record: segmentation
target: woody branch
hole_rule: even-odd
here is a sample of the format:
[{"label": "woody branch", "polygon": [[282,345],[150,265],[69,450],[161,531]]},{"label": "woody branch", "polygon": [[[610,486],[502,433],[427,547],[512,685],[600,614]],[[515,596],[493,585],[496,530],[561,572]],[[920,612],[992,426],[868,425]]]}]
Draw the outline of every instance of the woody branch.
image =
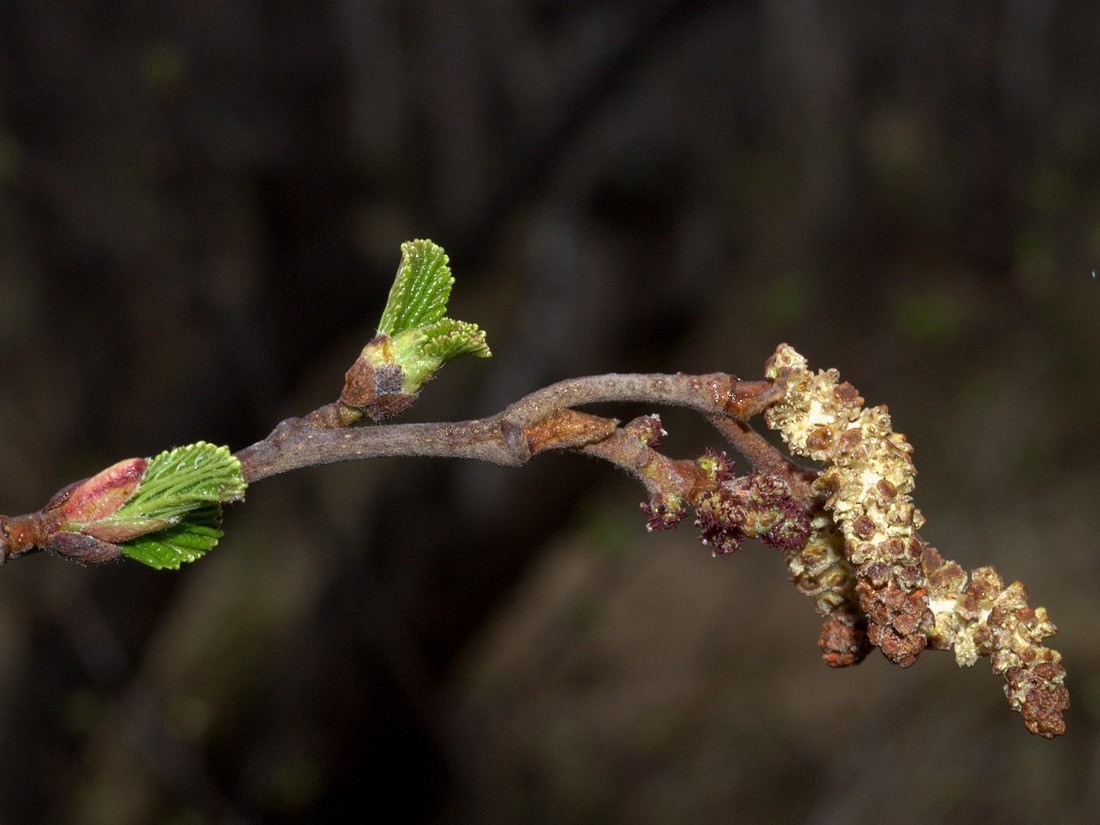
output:
[{"label": "woody branch", "polygon": [[[1050,738],[1065,732],[1062,714],[1069,706],[1060,654],[1041,643],[1056,631],[1044,608],[1030,608],[1022,583],[1005,585],[994,567],[980,567],[968,573],[921,539],[924,518],[912,500],[916,474],[906,436],[895,432],[886,406],[864,407],[864,398],[834,370],[810,371],[805,358],[783,343],[768,361],[762,381],[744,381],[723,372],[704,375],[612,374],[565,380],[528,395],[493,416],[457,423],[391,424],[381,422],[407,408],[443,363],[461,355],[489,356],[484,334],[477,326],[445,316],[452,279],[443,250],[426,240],[402,245],[402,261],[377,333],[348,370],[339,399],[305,416],[282,421],[268,437],[232,455],[224,448],[200,442],[146,459],[128,459],[60,491],[39,512],[0,518],[0,562],[43,550],[90,565],[125,556],[162,569],[197,560],[218,543],[222,505],[241,499],[248,484],[298,468],[382,456],[459,457],[518,467],[546,450],[570,450],[606,460],[640,480],[648,495],[642,506],[649,530],[673,528],[691,512],[702,541],[717,555],[731,554],[749,537],[781,550],[796,588],[811,597],[824,623],[818,642],[827,664],[838,667],[856,664],[875,646],[892,662],[908,668],[926,648],[952,650],[961,667],[986,657],[1005,680],[1005,695],[1031,732]],[[658,450],[664,431],[656,414],[625,423],[575,409],[597,402],[634,402],[687,408],[703,416],[756,469],[739,476],[724,452],[709,451],[694,459],[673,459]],[[748,422],[757,415],[786,442],[786,453],[769,444]],[[799,466],[789,456],[816,461],[817,470]]]}]

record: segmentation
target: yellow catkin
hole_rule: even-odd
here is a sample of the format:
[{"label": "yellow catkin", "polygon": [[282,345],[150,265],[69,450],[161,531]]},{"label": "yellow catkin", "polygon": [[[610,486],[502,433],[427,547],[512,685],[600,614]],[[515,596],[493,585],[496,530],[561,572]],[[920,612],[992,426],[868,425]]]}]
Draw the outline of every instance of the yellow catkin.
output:
[{"label": "yellow catkin", "polygon": [[[854,386],[840,382],[837,370],[810,371],[805,358],[783,343],[766,365],[766,377],[784,387],[784,397],[764,413],[766,425],[780,433],[792,453],[825,464],[814,484],[827,516],[815,521],[811,539],[803,549],[788,553],[788,564],[799,589],[814,597],[820,613],[835,617],[822,636],[850,643],[852,601],[867,619],[867,639],[900,665],[911,665],[925,646],[954,650],[958,664],[966,667],[987,656],[995,672],[1005,675],[1007,699],[1031,731],[1050,738],[1064,732],[1062,713],[1069,705],[1060,653],[1040,644],[1057,630],[1043,608],[1030,609],[1022,583],[1005,586],[993,567],[976,568],[969,577],[956,562],[946,561],[917,534],[925,520],[912,501],[916,473],[911,459],[912,449],[904,435],[894,432],[886,406],[866,408]],[[833,664],[851,663],[835,652]]]}]

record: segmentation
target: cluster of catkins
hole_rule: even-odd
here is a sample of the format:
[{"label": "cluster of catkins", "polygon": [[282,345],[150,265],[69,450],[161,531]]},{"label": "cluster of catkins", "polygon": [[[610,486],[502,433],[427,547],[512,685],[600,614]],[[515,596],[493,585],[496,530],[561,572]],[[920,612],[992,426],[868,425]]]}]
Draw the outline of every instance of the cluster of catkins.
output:
[{"label": "cluster of catkins", "polygon": [[786,552],[796,587],[815,598],[816,608],[826,619],[820,642],[827,662],[838,667],[859,662],[872,644],[900,666],[911,666],[924,648],[953,649],[960,666],[972,666],[979,657],[989,657],[994,671],[1006,676],[1005,692],[1012,708],[1022,713],[1029,731],[1051,738],[1064,732],[1062,713],[1069,705],[1060,654],[1040,643],[1056,631],[1043,608],[1029,608],[1025,588],[1018,582],[1006,587],[993,567],[978,568],[969,575],[957,564],[946,560],[917,534],[925,519],[912,502],[915,472],[911,458],[912,449],[903,435],[893,432],[886,406],[866,408],[854,386],[840,382],[836,370],[810,372],[805,358],[784,343],[766,364],[766,376],[784,388],[783,398],[763,413],[768,426],[780,433],[792,453],[824,464],[813,486],[822,508],[813,520],[807,542]]}]

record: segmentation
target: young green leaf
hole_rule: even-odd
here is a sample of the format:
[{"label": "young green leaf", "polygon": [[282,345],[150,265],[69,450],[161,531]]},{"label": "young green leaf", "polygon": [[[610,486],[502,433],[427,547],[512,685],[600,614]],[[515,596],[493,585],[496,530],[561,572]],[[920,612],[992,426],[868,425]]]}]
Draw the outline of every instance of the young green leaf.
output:
[{"label": "young green leaf", "polygon": [[211,505],[204,509],[192,512],[180,522],[165,529],[144,535],[119,545],[122,552],[127,557],[158,569],[178,569],[182,563],[191,562],[201,557],[215,546],[224,533],[219,527],[221,511],[219,505]]},{"label": "young green leaf", "polygon": [[448,318],[443,319],[423,329],[426,340],[422,353],[427,357],[439,359],[440,364],[463,355],[471,355],[475,357],[490,357],[491,353],[486,341],[486,333],[475,324]]},{"label": "young green leaf", "polygon": [[378,335],[364,347],[360,357],[346,375],[345,389],[341,396],[341,415],[346,427],[366,417],[376,422],[406,409],[414,400],[421,387],[449,360],[467,354],[483,358],[491,355],[484,333],[474,324],[455,320],[445,315],[454,279],[449,268],[449,259],[441,247],[429,240],[414,240],[401,244],[402,256],[393,287],[378,326]]},{"label": "young green leaf", "polygon": [[445,317],[429,325],[403,332],[393,338],[392,347],[394,362],[402,367],[403,372],[402,391],[413,395],[449,360],[467,354],[479,357],[490,357],[490,352],[485,339],[485,333],[474,324],[455,320]]},{"label": "young green leaf", "polygon": [[110,513],[92,521],[66,524],[65,528],[103,541],[115,543],[126,556],[157,568],[178,568],[181,563],[196,560],[215,546],[222,533],[218,526],[222,504],[241,499],[247,486],[241,473],[240,463],[226,447],[199,442],[161,453],[149,460],[137,488],[126,502]]},{"label": "young green leaf", "polygon": [[240,463],[226,447],[199,442],[161,453],[151,459],[139,486],[131,498],[103,522],[161,522],[166,525],[178,523],[185,515],[212,504],[216,505],[242,499],[247,485],[241,474]]},{"label": "young green leaf", "polygon": [[439,320],[444,316],[454,280],[449,267],[449,259],[442,248],[430,240],[419,239],[402,243],[400,264],[384,310],[378,326],[378,333],[392,336],[409,329],[425,326]]}]

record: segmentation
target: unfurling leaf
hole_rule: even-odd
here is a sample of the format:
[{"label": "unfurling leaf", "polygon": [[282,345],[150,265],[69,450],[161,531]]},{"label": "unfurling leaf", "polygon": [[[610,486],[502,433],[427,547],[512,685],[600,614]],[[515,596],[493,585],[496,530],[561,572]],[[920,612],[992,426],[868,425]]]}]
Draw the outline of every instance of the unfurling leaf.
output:
[{"label": "unfurling leaf", "polygon": [[177,523],[182,516],[212,504],[220,504],[240,500],[243,496],[247,485],[242,476],[239,462],[226,447],[199,442],[161,453],[150,460],[145,475],[135,493],[111,518],[116,519],[161,520],[167,523]]},{"label": "unfurling leaf", "polygon": [[194,561],[216,546],[223,533],[219,526],[221,513],[219,505],[212,505],[204,509],[192,512],[177,524],[155,532],[144,535],[120,545],[122,553],[132,559],[158,569],[177,569],[181,564]]},{"label": "unfurling leaf", "polygon": [[474,324],[454,320],[446,317],[426,326],[408,330],[397,335],[389,348],[395,363],[402,368],[402,384],[401,391],[407,394],[415,394],[446,362],[462,355],[469,354],[478,357],[489,357],[491,353],[485,340],[485,333]]},{"label": "unfurling leaf", "polygon": [[222,504],[242,499],[247,485],[242,476],[239,461],[224,447],[199,442],[162,453],[150,460],[146,473],[134,496],[107,521],[117,520],[151,527],[119,545],[122,552],[129,557],[153,567],[176,569],[182,563],[196,560],[214,547],[223,533],[219,528]]},{"label": "unfurling leaf", "polygon": [[474,324],[455,320],[445,315],[453,281],[448,258],[441,247],[429,240],[415,240],[401,244],[402,257],[393,286],[378,326],[378,335],[367,344],[346,377],[345,389],[340,399],[343,426],[358,423],[364,416],[376,422],[406,409],[424,384],[448,361],[463,355],[491,357],[484,333]]},{"label": "unfurling leaf", "polygon": [[454,280],[449,267],[449,260],[442,247],[429,240],[419,239],[402,243],[400,264],[384,310],[378,326],[378,333],[392,336],[409,329],[421,327],[439,320],[444,316]]},{"label": "unfurling leaf", "polygon": [[423,329],[427,340],[422,350],[426,357],[438,358],[442,363],[464,355],[471,355],[477,357],[489,357],[491,353],[487,345],[485,333],[476,324],[444,318]]},{"label": "unfurling leaf", "polygon": [[246,486],[239,462],[226,447],[199,442],[161,453],[152,459],[128,459],[58,493],[46,507],[58,513],[60,531],[49,546],[61,554],[80,558],[106,555],[103,547],[117,546],[121,553],[156,568],[177,568],[182,562],[193,561],[214,547],[222,534],[219,528],[221,504],[242,499]]}]

